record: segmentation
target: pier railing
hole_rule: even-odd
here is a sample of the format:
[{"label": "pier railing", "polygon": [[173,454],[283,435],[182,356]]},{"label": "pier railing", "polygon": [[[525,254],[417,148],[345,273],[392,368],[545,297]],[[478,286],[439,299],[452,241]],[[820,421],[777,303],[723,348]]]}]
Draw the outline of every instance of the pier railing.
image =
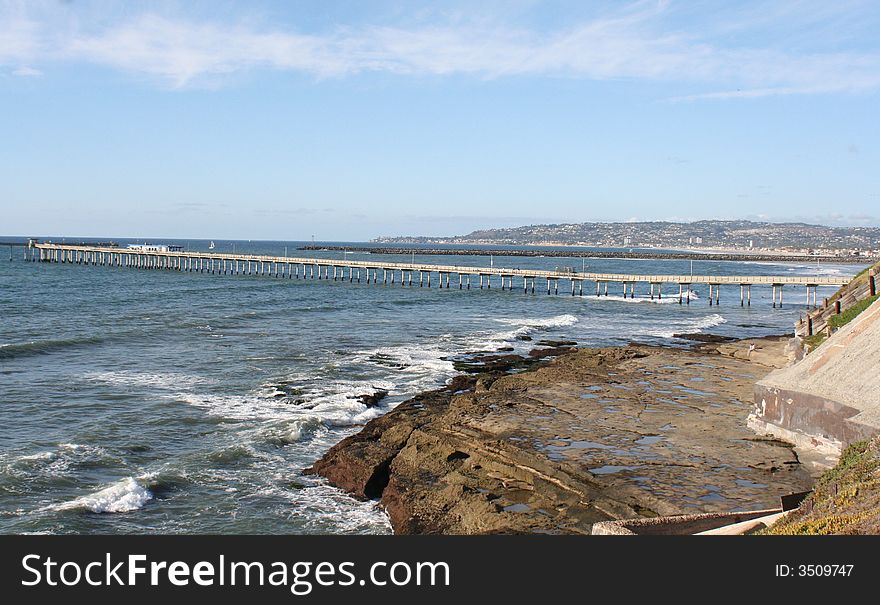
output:
[{"label": "pier railing", "polygon": [[880,262],[869,268],[864,274],[856,277],[844,288],[829,298],[825,298],[821,307],[806,312],[795,325],[797,336],[806,337],[822,334],[830,335],[832,330],[832,318],[841,314],[865,299],[877,296],[877,275],[880,271]]}]

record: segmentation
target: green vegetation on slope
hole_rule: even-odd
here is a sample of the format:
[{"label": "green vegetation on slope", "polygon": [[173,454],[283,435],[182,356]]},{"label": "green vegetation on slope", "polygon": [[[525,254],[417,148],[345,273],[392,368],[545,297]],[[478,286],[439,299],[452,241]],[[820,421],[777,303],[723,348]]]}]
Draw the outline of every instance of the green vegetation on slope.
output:
[{"label": "green vegetation on slope", "polygon": [[809,353],[813,351],[827,339],[827,335],[824,331],[811,336],[803,337],[803,344],[806,352]]},{"label": "green vegetation on slope", "polygon": [[[833,329],[837,329],[847,324],[878,299],[877,295],[858,302],[838,315],[828,318],[828,326]],[[858,287],[867,283],[869,270],[873,269],[880,273],[880,262],[873,265],[866,267],[852,278],[849,283],[838,289],[828,300],[828,305],[832,305],[846,293],[851,291]],[[827,338],[828,334],[824,330],[815,334],[803,338],[804,351],[808,354],[816,350]]]},{"label": "green vegetation on slope", "polygon": [[876,296],[866,298],[858,302],[841,313],[841,314],[830,317],[828,323],[832,328],[836,329],[846,325],[876,301],[880,295],[874,295]]},{"label": "green vegetation on slope", "polygon": [[869,440],[851,445],[844,451],[837,465],[822,475],[817,482],[813,494],[796,510],[762,533],[775,535],[880,534],[880,436]]}]

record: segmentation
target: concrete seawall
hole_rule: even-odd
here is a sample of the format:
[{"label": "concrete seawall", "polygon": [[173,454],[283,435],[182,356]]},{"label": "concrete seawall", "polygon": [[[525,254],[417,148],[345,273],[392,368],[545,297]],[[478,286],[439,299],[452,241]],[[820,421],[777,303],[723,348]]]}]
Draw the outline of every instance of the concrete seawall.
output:
[{"label": "concrete seawall", "polygon": [[846,446],[880,433],[880,359],[880,301],[877,301],[847,325],[834,334],[811,354],[790,367],[774,371],[755,385],[755,407],[748,420],[749,426],[757,432],[789,441],[813,457],[811,461],[820,466],[832,466]]}]

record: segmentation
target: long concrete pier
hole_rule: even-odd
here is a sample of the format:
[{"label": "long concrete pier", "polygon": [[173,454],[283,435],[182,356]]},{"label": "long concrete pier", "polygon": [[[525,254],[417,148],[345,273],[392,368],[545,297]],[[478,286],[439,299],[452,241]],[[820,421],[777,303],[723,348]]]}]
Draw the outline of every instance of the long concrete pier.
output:
[{"label": "long concrete pier", "polygon": [[[784,286],[799,286],[805,288],[807,305],[816,305],[816,290],[818,286],[842,286],[849,280],[841,277],[706,275],[657,275],[583,272],[386,262],[371,260],[367,261],[184,251],[160,247],[125,248],[31,242],[26,253],[31,261],[160,270],[195,272],[228,275],[256,275],[292,279],[329,279],[353,282],[380,283],[394,285],[399,274],[399,285],[414,287],[416,275],[418,287],[432,287],[432,276],[436,275],[439,288],[450,288],[451,276],[457,277],[454,283],[459,289],[492,288],[494,278],[502,290],[522,289],[524,293],[536,293],[536,281],[547,294],[559,294],[561,281],[571,295],[583,296],[585,283],[595,283],[595,296],[608,296],[610,283],[613,290],[619,288],[624,297],[635,298],[636,284],[641,285],[650,298],[677,297],[679,304],[690,304],[692,284],[705,284],[709,288],[708,305],[720,304],[720,286],[740,285],[740,306],[751,305],[751,285],[764,285],[772,288],[773,307],[782,307]],[[663,293],[663,285],[678,286],[677,291]]]}]

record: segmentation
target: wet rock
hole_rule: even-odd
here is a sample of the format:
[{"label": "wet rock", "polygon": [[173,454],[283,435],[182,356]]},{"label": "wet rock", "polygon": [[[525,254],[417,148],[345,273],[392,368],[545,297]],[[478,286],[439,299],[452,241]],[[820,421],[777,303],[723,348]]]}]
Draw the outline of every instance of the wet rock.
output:
[{"label": "wet rock", "polygon": [[472,373],[495,372],[503,372],[508,371],[523,364],[525,360],[522,356],[513,354],[475,353],[452,360],[454,369],[460,372]]},{"label": "wet rock", "polygon": [[457,375],[452,378],[447,385],[447,388],[454,393],[460,393],[473,389],[476,383],[476,378],[468,375]]},{"label": "wet rock", "polygon": [[304,391],[301,389],[288,384],[277,384],[273,385],[269,385],[269,388],[273,389],[277,392],[272,395],[275,398],[285,398],[303,395]]},{"label": "wet rock", "polygon": [[543,339],[537,342],[537,346],[554,347],[563,347],[576,346],[578,342],[570,340],[547,340]]},{"label": "wet rock", "polygon": [[529,356],[533,358],[541,358],[554,357],[570,353],[575,350],[573,347],[560,346],[558,347],[554,347],[534,349],[529,352]]},{"label": "wet rock", "polygon": [[332,484],[361,499],[370,499],[380,497],[389,479],[388,467],[396,452],[392,449],[383,447],[379,444],[366,442],[349,442],[343,448],[333,449],[304,473],[309,474],[320,474],[329,480]]},{"label": "wet rock", "polygon": [[708,343],[721,343],[734,341],[735,339],[731,337],[713,334],[695,333],[678,333],[672,335],[675,338],[697,342]]},{"label": "wet rock", "polygon": [[404,369],[410,366],[409,365],[389,355],[381,353],[375,353],[369,357],[369,360],[376,364],[395,369]]},{"label": "wet rock", "polygon": [[384,389],[379,389],[371,394],[362,394],[356,397],[359,401],[368,407],[373,407],[379,404],[389,393],[389,391]]}]

